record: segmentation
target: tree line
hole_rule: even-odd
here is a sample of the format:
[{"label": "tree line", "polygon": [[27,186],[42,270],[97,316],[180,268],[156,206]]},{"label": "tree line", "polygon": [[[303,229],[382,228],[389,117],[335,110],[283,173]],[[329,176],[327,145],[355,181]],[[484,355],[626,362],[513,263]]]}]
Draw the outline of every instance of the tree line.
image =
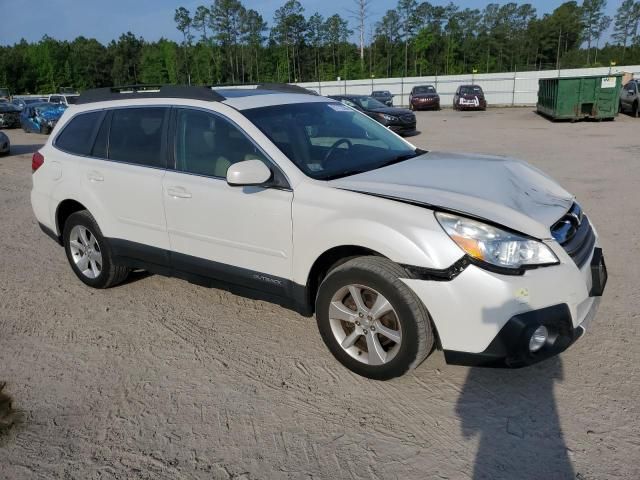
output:
[{"label": "tree line", "polygon": [[[71,41],[60,41],[45,35],[40,41],[32,43],[23,40],[11,46],[0,46],[0,86],[8,86],[13,92],[36,93],[57,91],[61,87],[87,88],[114,85],[171,83],[216,84],[267,82],[297,82],[345,79],[498,72],[609,65],[612,61],[622,64],[640,64],[640,0],[622,0],[613,19],[605,15],[606,0],[567,1],[551,12],[540,16],[529,3],[488,4],[482,9],[460,8],[452,3],[442,6],[415,0],[401,0],[375,23],[370,22],[371,0],[351,0],[343,15],[337,13],[326,18],[316,12],[308,15],[299,0],[287,0],[275,13],[270,26],[257,10],[246,8],[240,0],[215,0],[212,4],[199,6],[192,12],[182,6],[175,10],[174,20],[181,41],[165,39],[150,42],[129,32],[105,45],[94,39],[79,37]],[[603,36],[613,26],[611,41],[603,42]]]}]

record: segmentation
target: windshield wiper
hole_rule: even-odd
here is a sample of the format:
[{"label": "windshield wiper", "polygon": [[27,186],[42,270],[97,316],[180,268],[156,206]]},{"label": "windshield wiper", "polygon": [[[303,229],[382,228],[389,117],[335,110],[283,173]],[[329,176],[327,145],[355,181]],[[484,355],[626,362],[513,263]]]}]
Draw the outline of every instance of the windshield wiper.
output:
[{"label": "windshield wiper", "polygon": [[414,152],[397,156],[384,162],[375,168],[381,168],[407,160],[414,158],[428,152],[417,148]]},{"label": "windshield wiper", "polygon": [[386,161],[376,166],[371,168],[355,169],[345,170],[328,176],[322,177],[322,180],[332,180],[357,174],[362,173],[381,168],[397,163],[414,158],[428,152],[424,150],[417,148],[414,152],[397,156]]},{"label": "windshield wiper", "polygon": [[325,181],[333,180],[353,175],[366,172],[370,170],[368,169],[353,169],[351,170],[346,170],[330,175],[323,177],[322,176],[322,180],[327,180]]}]

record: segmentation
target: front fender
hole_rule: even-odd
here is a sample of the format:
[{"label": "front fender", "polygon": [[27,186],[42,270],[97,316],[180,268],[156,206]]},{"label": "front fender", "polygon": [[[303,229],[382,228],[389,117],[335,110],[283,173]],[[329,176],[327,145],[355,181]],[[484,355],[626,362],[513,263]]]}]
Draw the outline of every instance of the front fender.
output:
[{"label": "front fender", "polygon": [[448,237],[437,222],[431,210],[421,207],[326,186],[323,182],[303,182],[295,191],[293,209],[293,239],[294,249],[293,280],[299,284],[305,285],[314,262],[325,252],[338,246],[358,246],[373,250],[398,263],[436,269],[443,269],[448,267],[464,254]]}]

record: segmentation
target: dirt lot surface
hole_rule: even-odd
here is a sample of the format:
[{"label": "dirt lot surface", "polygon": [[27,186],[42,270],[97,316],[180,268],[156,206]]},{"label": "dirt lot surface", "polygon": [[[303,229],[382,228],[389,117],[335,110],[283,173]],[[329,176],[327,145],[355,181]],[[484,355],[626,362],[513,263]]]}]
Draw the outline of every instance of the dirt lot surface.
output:
[{"label": "dirt lot surface", "polygon": [[640,121],[624,116],[614,122],[553,124],[527,109],[497,109],[482,113],[419,112],[420,135],[411,140],[423,148],[501,154],[523,158],[554,176],[578,198],[600,232],[611,276],[599,313],[588,334],[562,356],[527,369],[508,371],[447,366],[438,351],[410,375],[384,383],[359,378],[339,365],[323,345],[313,321],[276,306],[158,276],[138,275],[127,284],[104,292],[88,289],[73,276],[62,249],[39,231],[30,208],[30,154],[44,139],[40,136],[9,130],[15,154],[0,160],[0,378],[23,420],[0,439],[0,478],[142,479],[563,479],[640,479],[640,289]]}]

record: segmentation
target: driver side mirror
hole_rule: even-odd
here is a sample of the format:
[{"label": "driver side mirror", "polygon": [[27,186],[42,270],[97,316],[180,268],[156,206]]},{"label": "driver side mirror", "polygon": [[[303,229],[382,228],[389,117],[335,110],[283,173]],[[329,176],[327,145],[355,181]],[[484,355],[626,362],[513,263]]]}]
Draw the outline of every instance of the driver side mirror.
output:
[{"label": "driver side mirror", "polygon": [[227,183],[231,186],[251,186],[262,185],[271,179],[272,175],[271,171],[262,161],[253,159],[255,160],[246,160],[233,164],[228,168],[226,177]]}]

